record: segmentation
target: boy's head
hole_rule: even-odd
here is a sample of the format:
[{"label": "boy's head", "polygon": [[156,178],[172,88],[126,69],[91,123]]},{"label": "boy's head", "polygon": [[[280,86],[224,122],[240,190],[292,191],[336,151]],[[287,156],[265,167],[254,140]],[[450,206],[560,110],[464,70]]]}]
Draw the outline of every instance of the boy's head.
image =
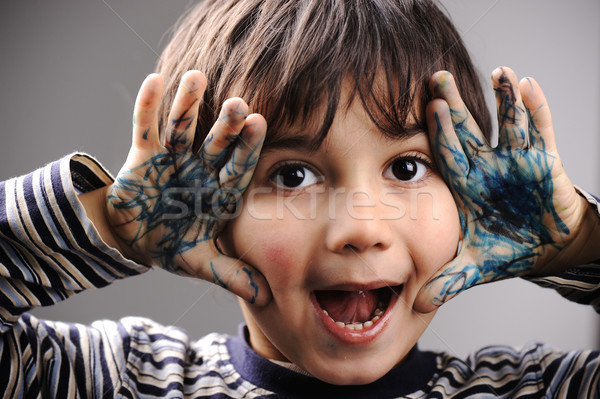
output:
[{"label": "boy's head", "polygon": [[262,309],[242,303],[253,349],[268,358],[291,361],[317,377],[335,384],[363,384],[376,380],[404,359],[433,317],[416,314],[411,310],[417,292],[435,270],[454,257],[459,236],[458,214],[450,192],[436,171],[426,133],[425,106],[430,97],[426,82],[435,71],[445,69],[453,73],[467,105],[484,132],[489,132],[491,124],[476,73],[460,38],[447,17],[430,1],[406,0],[240,0],[209,0],[200,3],[184,18],[159,63],[159,72],[165,77],[166,95],[161,114],[161,127],[166,127],[168,111],[181,76],[190,68],[206,73],[208,84],[200,109],[195,145],[199,147],[216,118],[222,102],[231,96],[243,97],[252,112],[260,113],[267,119],[268,131],[261,157],[238,218],[229,223],[219,240],[224,251],[256,267],[265,275],[273,294],[273,301]]}]

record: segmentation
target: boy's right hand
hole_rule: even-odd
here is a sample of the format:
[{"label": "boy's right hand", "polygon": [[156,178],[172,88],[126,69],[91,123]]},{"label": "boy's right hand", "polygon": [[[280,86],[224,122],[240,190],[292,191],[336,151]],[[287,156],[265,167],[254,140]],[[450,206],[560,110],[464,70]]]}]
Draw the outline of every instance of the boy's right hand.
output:
[{"label": "boy's right hand", "polygon": [[132,145],[126,162],[112,185],[107,189],[106,204],[106,216],[111,233],[124,255],[142,264],[159,266],[177,274],[204,279],[218,284],[252,303],[263,305],[270,300],[270,291],[264,277],[252,267],[222,254],[215,244],[215,238],[226,221],[235,215],[237,202],[250,182],[266,132],[266,120],[259,114],[248,115],[248,106],[239,98],[228,99],[223,105],[219,117],[198,152],[192,150],[199,105],[206,87],[206,78],[198,71],[189,71],[183,77],[169,116],[169,125],[162,143],[159,138],[158,112],[163,86],[162,78],[155,74],[148,76],[141,87],[135,105]]}]

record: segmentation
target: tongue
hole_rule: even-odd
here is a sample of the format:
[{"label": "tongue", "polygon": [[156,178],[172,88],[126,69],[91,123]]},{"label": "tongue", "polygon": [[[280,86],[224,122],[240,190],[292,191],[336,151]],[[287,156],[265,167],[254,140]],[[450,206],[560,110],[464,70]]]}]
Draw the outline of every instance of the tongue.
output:
[{"label": "tongue", "polygon": [[373,291],[321,291],[316,293],[317,300],[322,308],[327,311],[332,320],[346,323],[355,322],[364,322],[371,319],[377,305],[378,299]]}]

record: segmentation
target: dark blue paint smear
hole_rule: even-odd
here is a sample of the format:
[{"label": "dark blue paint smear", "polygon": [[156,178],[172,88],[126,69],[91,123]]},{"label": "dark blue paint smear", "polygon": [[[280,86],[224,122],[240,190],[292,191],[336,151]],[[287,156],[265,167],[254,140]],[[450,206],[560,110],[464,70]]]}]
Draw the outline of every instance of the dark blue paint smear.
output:
[{"label": "dark blue paint smear", "polygon": [[249,283],[254,290],[254,294],[250,300],[248,301],[250,304],[254,304],[258,295],[259,290],[258,286],[254,280],[252,271],[245,267],[241,269],[247,274],[249,281]]},{"label": "dark blue paint smear", "polygon": [[[444,134],[438,115],[436,115],[438,133],[435,142],[437,149],[449,154],[449,160],[439,157],[440,171],[454,195],[458,205],[462,230],[464,234],[463,245],[475,246],[486,255],[481,264],[448,269],[430,283],[442,279],[446,282],[435,301],[441,304],[449,297],[481,282],[488,282],[522,274],[531,269],[545,246],[558,247],[552,238],[551,228],[568,235],[569,230],[559,217],[553,205],[553,183],[550,175],[553,163],[556,159],[545,151],[545,143],[528,112],[530,143],[524,148],[512,148],[508,146],[491,149],[470,131],[466,127],[466,119],[453,124],[462,148],[457,147],[448,141]],[[503,113],[500,119],[515,121],[525,116],[522,111],[512,105],[513,92],[504,88],[501,95],[506,96],[500,109]],[[521,137],[517,127],[510,126],[511,131],[504,131],[500,134],[516,134]],[[545,225],[550,216],[555,226]],[[458,111],[452,109],[454,116],[458,115]],[[467,220],[476,221],[467,226]]]},{"label": "dark blue paint smear", "polygon": [[227,289],[227,285],[222,281],[215,269],[212,260],[210,263],[210,267],[213,274],[213,281],[214,283],[219,285],[224,288]]},{"label": "dark blue paint smear", "polygon": [[[157,250],[150,254],[165,270],[178,271],[176,258],[200,243],[212,240],[221,227],[221,220],[214,214],[214,210],[224,211],[235,210],[238,197],[231,195],[231,190],[221,190],[219,179],[219,171],[214,165],[214,160],[228,157],[229,148],[211,159],[204,159],[182,149],[189,147],[184,131],[179,133],[173,132],[170,136],[170,144],[165,151],[154,156],[142,164],[117,177],[115,184],[115,192],[130,199],[124,200],[112,194],[108,195],[108,200],[115,209],[125,210],[133,216],[123,224],[137,223],[138,230],[128,245],[133,245],[147,234],[160,229],[162,236],[157,243]],[[251,153],[246,160],[237,163],[230,173],[239,180],[255,165],[259,154]],[[229,182],[231,186],[235,186],[235,177]],[[164,216],[174,214],[178,217],[165,218]],[[185,120],[179,118],[173,123],[179,123]],[[238,187],[242,192],[247,187]]]}]

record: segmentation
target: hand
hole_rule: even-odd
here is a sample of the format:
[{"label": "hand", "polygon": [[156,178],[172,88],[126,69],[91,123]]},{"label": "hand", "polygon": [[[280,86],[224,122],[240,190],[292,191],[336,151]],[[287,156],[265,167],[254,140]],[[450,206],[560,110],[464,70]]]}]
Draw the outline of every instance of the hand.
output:
[{"label": "hand", "polygon": [[459,212],[462,231],[462,242],[455,258],[439,270],[421,290],[417,298],[415,309],[422,312],[429,312],[466,289],[478,284],[529,274],[550,275],[565,266],[558,263],[558,253],[571,244],[579,229],[587,207],[584,199],[578,195],[563,168],[556,148],[550,112],[541,88],[533,79],[527,78],[518,83],[515,73],[509,68],[499,68],[492,74],[492,82],[496,93],[499,124],[498,144],[494,149],[489,145],[461,99],[453,78],[448,72],[438,72],[431,79],[430,86],[435,99],[428,105],[427,114],[431,143],[439,170],[454,196]]},{"label": "hand", "polygon": [[161,144],[159,137],[158,110],[163,88],[162,78],[158,75],[150,75],[141,86],[135,106],[132,146],[125,164],[107,193],[107,216],[112,233],[125,256],[144,264],[158,266],[180,275],[196,277],[217,283],[250,302],[263,305],[270,299],[270,292],[265,278],[252,267],[222,254],[215,245],[215,238],[227,220],[235,216],[237,202],[248,185],[257,162],[266,130],[266,121],[259,114],[247,115],[248,106],[239,98],[229,99],[223,105],[220,115],[197,154],[192,149],[199,105],[206,87],[206,78],[199,71],[189,71],[183,77],[169,116],[170,125]]}]

